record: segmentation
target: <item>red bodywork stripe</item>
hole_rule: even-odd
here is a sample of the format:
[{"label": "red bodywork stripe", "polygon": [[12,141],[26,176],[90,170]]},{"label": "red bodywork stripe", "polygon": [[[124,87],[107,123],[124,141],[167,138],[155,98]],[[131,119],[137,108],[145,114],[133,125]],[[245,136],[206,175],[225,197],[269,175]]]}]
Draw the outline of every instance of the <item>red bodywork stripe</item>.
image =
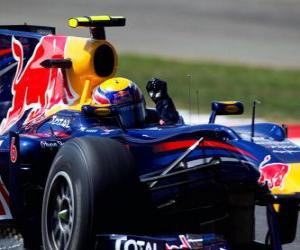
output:
[{"label": "red bodywork stripe", "polygon": [[[154,151],[157,153],[165,152],[175,150],[184,149],[189,147],[193,145],[196,141],[197,140],[181,140],[183,141],[179,141],[167,142],[159,144],[154,147]],[[220,142],[216,141],[204,141],[198,146],[203,147],[207,147],[223,149],[230,151],[236,152],[242,154],[243,154],[256,160],[256,157],[244,150],[225,143]]]},{"label": "red bodywork stripe", "polygon": [[4,50],[0,50],[0,56],[11,53],[12,51],[12,49],[2,49]]},{"label": "red bodywork stripe", "polygon": [[[7,54],[12,53],[12,49],[10,48],[6,49],[0,50],[0,56],[6,55]],[[29,47],[29,45],[23,45],[24,49],[25,48]]]},{"label": "red bodywork stripe", "polygon": [[169,151],[182,149],[190,147],[192,144],[196,142],[196,140],[183,140],[181,141],[177,141],[161,143],[162,144],[155,145],[154,150],[157,153]]},{"label": "red bodywork stripe", "polygon": [[242,154],[243,154],[256,160],[258,159],[255,157],[250,153],[244,150],[239,148],[225,143],[214,141],[204,141],[204,142],[200,144],[200,146],[207,147],[214,147],[223,149],[235,152]]}]

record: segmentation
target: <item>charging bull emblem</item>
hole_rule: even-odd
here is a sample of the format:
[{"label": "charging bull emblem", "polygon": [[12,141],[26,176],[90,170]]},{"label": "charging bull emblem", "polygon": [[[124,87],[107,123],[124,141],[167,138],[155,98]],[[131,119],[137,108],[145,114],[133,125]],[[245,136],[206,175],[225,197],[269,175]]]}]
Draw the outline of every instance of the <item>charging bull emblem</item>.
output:
[{"label": "charging bull emblem", "polygon": [[58,59],[63,59],[66,41],[66,37],[45,36],[41,38],[26,66],[23,66],[24,57],[23,46],[20,41],[12,37],[12,51],[14,59],[17,61],[17,67],[14,79],[12,83],[12,104],[8,111],[6,118],[2,122],[0,128],[0,134],[2,134],[11,127],[26,114],[25,120],[23,124],[29,124],[42,119],[46,111],[59,104],[67,104],[72,102],[74,98],[72,94],[72,90],[66,80],[61,69],[55,68],[46,69],[39,64],[44,60],[53,58]]},{"label": "charging bull emblem", "polygon": [[284,183],[285,178],[287,175],[289,170],[289,166],[288,164],[280,163],[271,163],[267,164],[271,159],[272,158],[268,155],[260,165],[261,165],[259,169],[260,173],[260,177],[258,181],[261,185],[267,184],[270,190],[274,188],[282,188]]}]

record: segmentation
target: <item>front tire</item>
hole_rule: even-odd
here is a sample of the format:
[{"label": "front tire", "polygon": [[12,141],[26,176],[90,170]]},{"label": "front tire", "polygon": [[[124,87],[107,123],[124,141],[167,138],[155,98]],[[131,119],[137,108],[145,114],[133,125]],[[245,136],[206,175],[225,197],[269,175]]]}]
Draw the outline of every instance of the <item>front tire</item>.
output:
[{"label": "front tire", "polygon": [[107,233],[124,233],[134,229],[133,216],[137,219],[139,208],[136,201],[141,191],[140,185],[135,171],[133,158],[127,149],[120,143],[110,139],[93,137],[84,137],[71,140],[64,144],[57,154],[51,167],[46,184],[43,200],[42,215],[42,232],[43,244],[45,249],[70,249],[74,250],[89,249],[93,249],[95,245],[95,238],[96,232]]}]

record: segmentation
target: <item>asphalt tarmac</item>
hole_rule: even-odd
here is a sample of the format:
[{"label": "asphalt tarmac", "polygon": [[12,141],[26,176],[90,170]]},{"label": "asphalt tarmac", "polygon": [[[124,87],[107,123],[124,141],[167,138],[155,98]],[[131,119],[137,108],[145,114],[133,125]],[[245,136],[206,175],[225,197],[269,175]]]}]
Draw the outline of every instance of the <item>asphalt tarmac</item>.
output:
[{"label": "asphalt tarmac", "polygon": [[[265,217],[266,212],[265,207],[257,206],[256,207],[256,212],[255,214],[256,218],[256,222],[255,227],[256,227],[255,231],[256,239],[257,240],[261,242],[264,242],[266,233],[267,233],[267,226],[266,228],[267,223],[266,216]],[[293,243],[287,244],[283,246],[283,250],[299,250],[300,248],[300,221],[298,218],[297,235],[295,240]]]},{"label": "asphalt tarmac", "polygon": [[[84,29],[75,30],[67,27],[67,18],[72,16],[105,14],[112,15],[123,15],[127,17],[127,26],[123,28],[107,28],[107,35],[120,52],[145,53],[151,55],[161,55],[176,58],[183,58],[230,62],[236,62],[248,64],[300,68],[300,0],[147,0],[30,0],[0,0],[0,24],[21,24],[25,22],[29,24],[47,25],[57,27],[57,33],[80,35],[88,36],[88,31]],[[258,209],[256,214],[257,218],[256,234],[258,239],[263,240],[266,229],[266,223],[263,209]],[[297,232],[297,241],[284,247],[284,249],[300,250],[300,232]],[[297,224],[300,231],[300,224]]]},{"label": "asphalt tarmac", "polygon": [[72,16],[105,14],[126,16],[128,19],[126,28],[108,28],[108,37],[122,51],[160,55],[180,58],[203,59],[251,64],[267,65],[283,67],[300,67],[300,0],[150,0],[43,0],[0,0],[0,23],[6,24],[26,22],[30,24],[52,25],[57,27],[58,33],[77,34],[88,34],[86,29],[72,30],[67,27],[66,19]]}]

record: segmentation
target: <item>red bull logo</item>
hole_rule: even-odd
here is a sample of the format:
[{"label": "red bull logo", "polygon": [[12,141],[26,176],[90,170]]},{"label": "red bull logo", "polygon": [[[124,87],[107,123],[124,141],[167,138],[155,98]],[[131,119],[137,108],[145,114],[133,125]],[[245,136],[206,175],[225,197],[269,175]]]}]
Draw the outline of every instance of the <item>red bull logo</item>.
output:
[{"label": "red bull logo", "polygon": [[113,96],[113,103],[120,104],[120,103],[124,103],[130,101],[132,101],[132,97],[130,96],[129,92],[125,90],[123,90],[116,92]]},{"label": "red bull logo", "polygon": [[61,69],[55,68],[46,69],[39,64],[44,60],[53,58],[58,59],[63,59],[65,46],[67,38],[62,36],[46,36],[41,38],[27,64],[23,66],[24,57],[23,46],[20,41],[12,37],[12,50],[14,59],[17,61],[17,67],[14,79],[12,83],[12,104],[8,111],[6,118],[2,122],[0,128],[0,134],[4,133],[20,119],[24,116],[25,112],[29,111],[24,123],[25,124],[29,124],[33,122],[37,122],[43,119],[45,112],[59,104],[70,104],[74,101],[74,97],[72,89],[69,85]]},{"label": "red bull logo", "polygon": [[272,163],[264,165],[264,163],[268,162],[271,158],[270,156],[266,156],[264,161],[262,163],[259,169],[260,173],[260,177],[258,181],[259,183],[263,185],[267,184],[269,189],[271,190],[274,188],[283,188],[284,180],[288,173],[290,168],[288,164],[280,163]]},{"label": "red bull logo", "polygon": [[123,91],[119,91],[114,95],[117,97],[123,97],[129,94],[128,91],[127,91],[121,90]]}]

